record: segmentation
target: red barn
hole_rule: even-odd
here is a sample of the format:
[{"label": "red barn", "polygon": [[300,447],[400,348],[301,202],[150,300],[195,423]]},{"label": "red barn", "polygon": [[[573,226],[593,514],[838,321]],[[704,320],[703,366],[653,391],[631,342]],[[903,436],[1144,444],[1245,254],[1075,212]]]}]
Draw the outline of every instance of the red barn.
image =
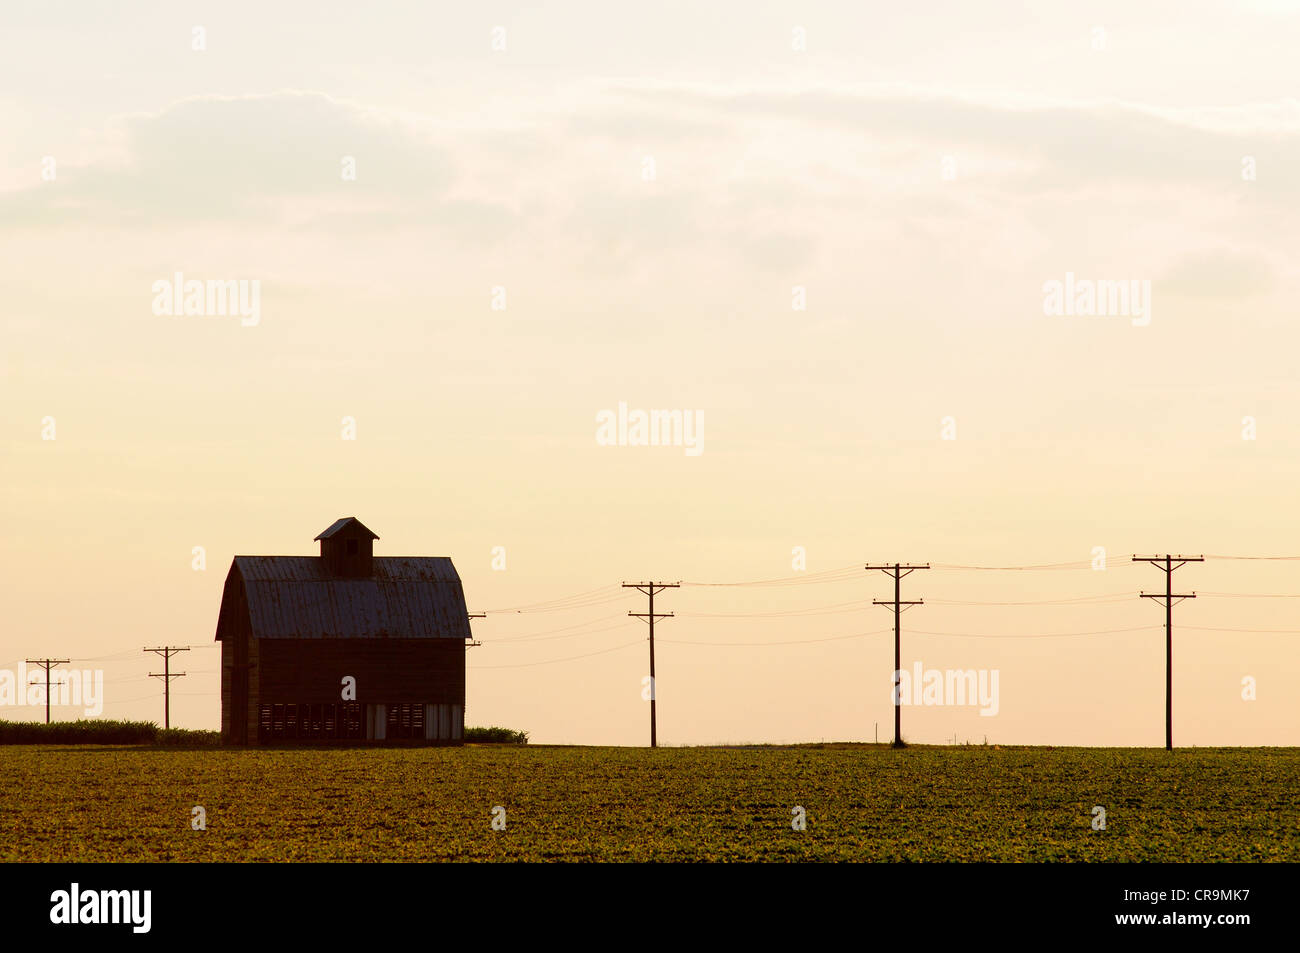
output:
[{"label": "red barn", "polygon": [[463,737],[465,702],[465,643],[471,636],[461,580],[449,557],[376,557],[372,549],[377,536],[354,517],[344,517],[319,534],[320,556],[235,556],[226,579],[215,637],[221,645],[222,741],[235,744],[414,740],[439,744],[461,744]]}]

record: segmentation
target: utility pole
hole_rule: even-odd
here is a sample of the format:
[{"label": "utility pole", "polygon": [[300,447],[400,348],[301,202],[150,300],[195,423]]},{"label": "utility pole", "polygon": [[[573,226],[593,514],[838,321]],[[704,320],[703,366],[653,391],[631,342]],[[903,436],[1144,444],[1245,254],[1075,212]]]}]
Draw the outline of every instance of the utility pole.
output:
[{"label": "utility pole", "polygon": [[668,588],[678,588],[680,583],[653,582],[623,583],[622,588],[634,588],[649,596],[649,609],[647,613],[629,612],[629,616],[645,619],[649,622],[650,677],[651,747],[657,747],[656,697],[657,693],[655,677],[654,634],[654,626],[656,619],[669,618],[675,616],[672,612],[656,614],[654,610],[654,597],[656,593]]},{"label": "utility pole", "polygon": [[26,664],[35,664],[41,666],[45,672],[45,698],[46,716],[45,720],[46,724],[50,724],[50,670],[52,666],[60,664],[67,664],[71,661],[67,659],[60,660],[56,659],[26,659]]},{"label": "utility pole", "polygon": [[170,729],[169,721],[170,681],[175,678],[185,676],[187,673],[170,673],[169,662],[171,655],[190,650],[189,647],[167,647],[149,648],[145,647],[142,651],[155,653],[161,655],[164,660],[164,673],[149,673],[149,677],[158,677],[164,679],[164,695],[165,699],[164,720],[164,729]]},{"label": "utility pole", "polygon": [[1166,676],[1166,749],[1172,751],[1172,686],[1173,682],[1172,665],[1172,606],[1184,599],[1197,597],[1194,592],[1186,594],[1175,594],[1172,590],[1172,572],[1189,562],[1204,562],[1204,556],[1174,556],[1167,554],[1164,556],[1132,557],[1133,561],[1143,561],[1151,563],[1166,573],[1166,590],[1164,594],[1154,594],[1140,593],[1140,598],[1149,598],[1163,601],[1166,611],[1166,647],[1167,653]]},{"label": "utility pole", "polygon": [[924,600],[904,601],[900,599],[900,584],[902,578],[914,571],[931,569],[929,565],[905,565],[896,563],[876,565],[868,564],[864,567],[869,571],[874,570],[881,570],[894,579],[894,600],[873,600],[874,604],[891,608],[895,616],[894,629],[894,707],[894,739],[892,747],[899,748],[904,746],[901,737],[901,709],[902,699],[899,691],[901,678],[900,618],[903,607],[922,604]]},{"label": "utility pole", "polygon": [[[487,613],[468,613],[468,619],[472,620],[476,618],[485,618]],[[468,643],[467,641],[465,648],[467,649],[471,647],[479,646],[483,643],[472,639]]]}]

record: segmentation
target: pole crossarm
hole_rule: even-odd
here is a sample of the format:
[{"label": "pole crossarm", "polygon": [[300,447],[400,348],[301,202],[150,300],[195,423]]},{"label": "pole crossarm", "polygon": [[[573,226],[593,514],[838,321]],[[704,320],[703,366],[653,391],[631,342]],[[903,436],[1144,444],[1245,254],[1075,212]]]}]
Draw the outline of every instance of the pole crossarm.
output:
[{"label": "pole crossarm", "polygon": [[1179,594],[1175,593],[1167,595],[1162,593],[1149,593],[1141,592],[1138,597],[1159,600],[1163,606],[1168,599],[1176,600],[1171,605],[1176,605],[1180,602],[1186,599],[1197,598],[1196,593]]},{"label": "pole crossarm", "polygon": [[647,582],[629,583],[625,582],[621,584],[623,588],[635,588],[647,595],[651,595],[651,589],[656,594],[668,588],[679,588],[682,583],[652,582]]}]

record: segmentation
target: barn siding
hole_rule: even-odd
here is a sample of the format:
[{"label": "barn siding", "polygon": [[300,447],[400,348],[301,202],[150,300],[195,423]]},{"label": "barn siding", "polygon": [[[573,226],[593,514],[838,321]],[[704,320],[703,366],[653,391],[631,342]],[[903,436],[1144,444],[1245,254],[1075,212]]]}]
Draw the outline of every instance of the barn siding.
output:
[{"label": "barn siding", "polygon": [[363,703],[393,703],[460,704],[465,693],[464,644],[450,639],[395,639],[358,641],[354,639],[260,639],[252,641],[259,654],[256,681],[260,695],[267,702],[321,703],[341,701],[342,679],[347,675],[356,678],[356,701]]},{"label": "barn siding", "polygon": [[248,684],[248,701],[246,713],[247,737],[247,744],[258,744],[260,692],[259,694],[259,679],[261,647],[260,640],[253,638],[247,638],[248,652],[249,675]]},{"label": "barn siding", "polygon": [[235,741],[235,680],[238,675],[241,659],[248,659],[249,646],[252,641],[248,617],[247,599],[242,578],[232,567],[225,586],[219,620],[219,630],[226,635],[222,640],[221,663],[222,739],[228,743]]},{"label": "barn siding", "polygon": [[221,663],[220,686],[221,708],[221,736],[223,743],[230,743],[232,736],[231,728],[232,714],[232,644],[228,641],[223,641],[221,645]]}]

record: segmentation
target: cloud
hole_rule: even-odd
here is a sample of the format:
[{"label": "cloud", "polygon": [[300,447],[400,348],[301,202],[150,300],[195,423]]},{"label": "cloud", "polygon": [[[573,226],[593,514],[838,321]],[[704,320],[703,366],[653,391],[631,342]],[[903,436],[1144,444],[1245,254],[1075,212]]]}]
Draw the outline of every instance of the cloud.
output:
[{"label": "cloud", "polygon": [[[1080,234],[1061,217],[1087,204],[1089,228],[1125,222],[1136,198],[1145,202],[1154,185],[1176,184],[1233,202],[1240,229],[1286,208],[1286,193],[1300,181],[1277,171],[1300,162],[1300,105],[1294,102],[1178,110],[1122,103],[1088,103],[1033,96],[965,96],[908,85],[826,86],[800,90],[657,83],[595,83],[562,112],[530,114],[527,122],[453,126],[426,118],[399,116],[309,91],[189,99],[121,121],[122,159],[79,168],[60,167],[59,181],[0,195],[0,215],[11,228],[87,223],[142,227],[225,222],[332,236],[420,230],[472,247],[504,243],[582,262],[588,270],[627,270],[667,256],[696,261],[704,249],[740,258],[765,272],[813,269],[846,240],[930,245],[955,230],[974,228],[1020,241],[1027,227],[1068,240]],[[1168,193],[1149,205],[1154,219],[1179,228],[1209,214],[1182,194]],[[939,156],[956,155],[959,183],[949,188],[939,181]],[[1239,178],[1244,153],[1259,157],[1260,179],[1246,184]],[[644,155],[656,156],[658,181],[641,180]],[[342,157],[356,157],[357,181],[341,180]]]},{"label": "cloud", "polygon": [[1117,183],[1181,182],[1230,186],[1240,181],[1241,159],[1246,154],[1264,157],[1271,168],[1288,168],[1300,162],[1300,104],[1293,100],[1228,108],[1166,109],[1134,104],[1054,101],[1036,97],[969,97],[898,85],[857,88],[813,88],[801,91],[733,90],[677,84],[623,88],[627,99],[726,120],[775,120],[854,131],[872,141],[925,142],[941,153],[967,150],[1034,163],[1034,171],[1025,178],[1025,187],[1073,188],[1084,182]]},{"label": "cloud", "polygon": [[[428,128],[311,92],[282,92],[264,95],[190,98],[176,103],[155,114],[135,115],[123,119],[124,160],[81,168],[61,166],[57,182],[0,196],[0,214],[12,225],[58,225],[82,222],[146,225],[162,222],[316,220],[338,215],[357,223],[387,224],[394,217],[406,218],[421,210],[429,216],[447,201],[458,172],[450,152]],[[343,180],[343,157],[355,159],[356,181]],[[454,217],[465,217],[467,202],[458,199],[448,206]]]},{"label": "cloud", "polygon": [[1222,248],[1190,253],[1177,260],[1166,275],[1157,283],[1161,292],[1191,297],[1238,298],[1271,291],[1275,282],[1274,269],[1267,259]]}]

